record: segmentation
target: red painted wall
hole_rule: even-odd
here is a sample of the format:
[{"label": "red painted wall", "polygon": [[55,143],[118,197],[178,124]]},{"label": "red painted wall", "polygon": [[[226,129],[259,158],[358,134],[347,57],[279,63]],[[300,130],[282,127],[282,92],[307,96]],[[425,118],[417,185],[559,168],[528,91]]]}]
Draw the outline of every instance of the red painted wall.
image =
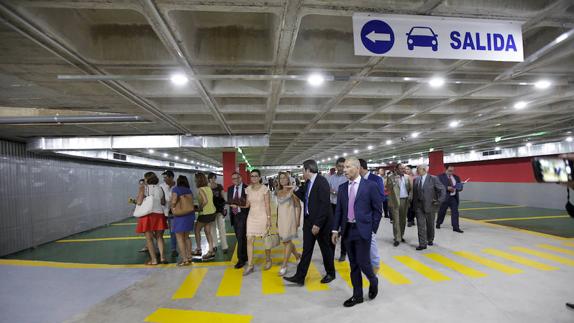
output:
[{"label": "red painted wall", "polygon": [[455,173],[464,181],[468,178],[470,178],[469,182],[495,182],[532,183],[536,182],[531,162],[532,157],[528,157],[524,158],[513,158],[488,161],[484,161],[461,163],[454,163],[450,165],[455,166]]},{"label": "red painted wall", "polygon": [[224,176],[223,180],[224,184],[223,183],[224,190],[228,190],[226,189],[233,184],[231,179],[232,175],[236,170],[236,152],[234,151],[232,152],[224,152],[222,153],[223,175]]}]

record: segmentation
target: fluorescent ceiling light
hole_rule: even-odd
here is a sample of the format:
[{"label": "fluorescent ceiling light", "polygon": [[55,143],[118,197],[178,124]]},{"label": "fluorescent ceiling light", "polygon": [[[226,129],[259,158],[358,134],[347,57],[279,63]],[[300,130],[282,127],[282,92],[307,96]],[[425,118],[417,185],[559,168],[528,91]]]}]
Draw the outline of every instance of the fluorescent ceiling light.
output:
[{"label": "fluorescent ceiling light", "polygon": [[359,152],[359,150],[355,149],[354,152],[354,154],[358,154]]},{"label": "fluorescent ceiling light", "polygon": [[170,79],[173,84],[178,86],[182,86],[188,83],[189,79],[183,74],[175,74],[171,76]]},{"label": "fluorescent ceiling light", "polygon": [[184,162],[187,162],[189,160],[186,158],[184,158]]},{"label": "fluorescent ceiling light", "polygon": [[419,135],[419,133],[417,132],[413,132],[411,135],[412,138],[417,138]]},{"label": "fluorescent ceiling light", "polygon": [[455,121],[451,121],[449,125],[451,128],[455,128],[458,127],[458,126],[460,122],[457,120],[453,120]]},{"label": "fluorescent ceiling light", "polygon": [[153,154],[154,152],[154,150],[152,149],[148,149],[148,153]]},{"label": "fluorescent ceiling light", "polygon": [[429,151],[429,152],[433,152],[434,150],[434,148],[430,148]]},{"label": "fluorescent ceiling light", "polygon": [[396,157],[396,155],[393,155],[392,158],[395,159]]},{"label": "fluorescent ceiling light", "polygon": [[174,158],[175,160],[179,160],[179,156],[175,156]]},{"label": "fluorescent ceiling light", "polygon": [[165,154],[164,152],[163,157],[167,157],[170,155],[166,153]]},{"label": "fluorescent ceiling light", "polygon": [[392,141],[390,140],[386,140],[386,145],[391,145],[392,143]]},{"label": "fluorescent ceiling light", "polygon": [[502,149],[499,147],[495,147],[496,152],[497,151],[500,151]]},{"label": "fluorescent ceiling light", "polygon": [[343,153],[343,156],[346,157],[348,155],[345,151],[345,153]]},{"label": "fluorescent ceiling light", "polygon": [[555,40],[556,43],[559,43],[563,41],[568,38],[568,34],[566,33],[561,34],[559,37],[558,36]]},{"label": "fluorescent ceiling light", "polygon": [[373,148],[372,144],[371,146],[370,144],[367,148],[368,150],[372,150]]},{"label": "fluorescent ceiling light", "polygon": [[431,87],[436,88],[443,86],[445,82],[445,79],[441,77],[434,77],[430,79],[429,82],[428,82]]},{"label": "fluorescent ceiling light", "polygon": [[519,101],[514,104],[514,108],[518,110],[525,108],[528,104],[527,102],[523,101]]},{"label": "fluorescent ceiling light", "polygon": [[566,138],[567,143],[568,142],[572,142],[573,141],[573,137],[570,136]]},{"label": "fluorescent ceiling light", "polygon": [[316,87],[320,86],[324,83],[325,79],[321,74],[314,73],[310,75],[309,75],[307,79],[307,82],[312,86]]},{"label": "fluorescent ceiling light", "polygon": [[332,159],[330,157],[326,159],[329,161]]},{"label": "fluorescent ceiling light", "polygon": [[540,80],[535,83],[535,88],[540,89],[546,89],[550,87],[552,83],[550,81],[546,80]]},{"label": "fluorescent ceiling light", "polygon": [[502,140],[502,137],[498,136],[499,137],[495,137],[495,142],[498,142]]}]

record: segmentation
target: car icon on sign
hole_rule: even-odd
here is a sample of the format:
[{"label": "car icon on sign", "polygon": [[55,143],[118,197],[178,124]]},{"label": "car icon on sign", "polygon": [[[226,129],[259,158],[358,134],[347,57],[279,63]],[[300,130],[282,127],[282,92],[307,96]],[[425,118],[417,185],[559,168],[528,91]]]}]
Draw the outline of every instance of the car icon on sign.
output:
[{"label": "car icon on sign", "polygon": [[433,51],[438,51],[438,35],[434,33],[434,31],[430,27],[416,26],[412,27],[409,33],[406,33],[407,37],[407,45],[409,50],[414,50],[414,46],[423,47],[431,47]]}]

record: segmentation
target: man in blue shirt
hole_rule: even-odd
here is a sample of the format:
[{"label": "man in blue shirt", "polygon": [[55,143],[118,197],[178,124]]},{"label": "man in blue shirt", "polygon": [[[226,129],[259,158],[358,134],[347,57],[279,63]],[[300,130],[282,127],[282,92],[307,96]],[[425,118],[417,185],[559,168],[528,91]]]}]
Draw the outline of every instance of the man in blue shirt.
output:
[{"label": "man in blue shirt", "polygon": [[[337,197],[337,193],[340,185],[348,181],[348,180],[344,173],[344,168],[345,158],[341,157],[336,160],[336,173],[332,174],[327,178],[330,188],[330,194],[331,192],[330,198],[331,206],[334,214],[336,209]],[[345,260],[346,256],[346,251],[345,244],[341,242],[340,247],[341,245],[340,252],[340,256],[338,260],[341,262]]]},{"label": "man in blue shirt", "polygon": [[[372,181],[376,184],[379,189],[379,193],[382,201],[386,200],[386,196],[384,192],[384,182],[382,178],[374,174],[369,174],[367,162],[363,159],[359,159],[360,167],[359,173],[362,178]],[[370,257],[373,270],[375,274],[378,272],[381,259],[378,250],[376,238],[376,234],[373,232],[371,242]]]}]

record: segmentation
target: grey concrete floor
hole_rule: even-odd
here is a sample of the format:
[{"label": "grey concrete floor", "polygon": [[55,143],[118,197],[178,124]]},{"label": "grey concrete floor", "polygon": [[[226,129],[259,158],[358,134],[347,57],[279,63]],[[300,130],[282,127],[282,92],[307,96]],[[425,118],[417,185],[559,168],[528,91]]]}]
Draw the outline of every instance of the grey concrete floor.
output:
[{"label": "grey concrete floor", "polygon": [[[132,270],[118,270],[121,274],[113,274],[116,269],[102,269],[102,277],[72,277],[75,283],[68,286],[51,285],[53,288],[74,289],[77,297],[92,297],[85,287],[94,288],[100,283],[110,297],[88,308],[76,306],[74,316],[69,310],[66,322],[142,322],[159,308],[251,315],[254,322],[416,322],[574,322],[574,311],[565,308],[566,301],[574,302],[574,267],[510,250],[512,246],[524,247],[574,260],[572,255],[561,254],[538,248],[537,244],[548,244],[574,251],[574,247],[564,245],[563,241],[503,228],[463,221],[464,234],[456,234],[446,226],[437,231],[436,244],[423,252],[415,251],[416,228],[407,228],[406,243],[395,248],[391,245],[393,228],[385,218],[379,233],[379,248],[383,261],[413,282],[407,285],[394,285],[380,277],[380,294],[375,300],[366,302],[350,309],[344,308],[341,303],[351,295],[351,290],[340,276],[331,283],[328,291],[311,292],[304,288],[286,285],[284,294],[264,295],[262,291],[262,272],[259,266],[254,274],[244,278],[240,296],[216,297],[226,267],[210,267],[193,298],[173,300],[173,296],[193,268],[158,269],[142,272],[133,269],[133,276],[125,274]],[[509,275],[454,255],[452,251],[468,251],[489,259],[524,270],[521,274]],[[401,255],[418,260],[450,278],[448,281],[434,282],[405,266],[393,257]],[[559,268],[553,271],[542,271],[481,252],[485,248],[494,248]],[[487,273],[486,277],[472,278],[434,262],[423,255],[429,253],[438,253],[469,267]],[[15,301],[22,297],[40,304],[45,295],[22,290],[12,283],[9,290],[2,288],[1,299]],[[25,279],[31,282],[40,278],[30,277],[27,269],[11,273],[11,280]],[[70,269],[48,269],[33,268],[42,276],[53,271],[65,273],[60,275],[69,276]],[[323,273],[319,248],[314,253],[314,264]],[[104,288],[109,281],[106,275],[114,275],[118,281],[111,282],[115,289]],[[68,293],[51,294],[54,302]],[[289,272],[294,271],[296,265],[292,264]],[[18,317],[33,314],[25,312]],[[91,299],[85,303],[94,303],[95,299]]]}]

